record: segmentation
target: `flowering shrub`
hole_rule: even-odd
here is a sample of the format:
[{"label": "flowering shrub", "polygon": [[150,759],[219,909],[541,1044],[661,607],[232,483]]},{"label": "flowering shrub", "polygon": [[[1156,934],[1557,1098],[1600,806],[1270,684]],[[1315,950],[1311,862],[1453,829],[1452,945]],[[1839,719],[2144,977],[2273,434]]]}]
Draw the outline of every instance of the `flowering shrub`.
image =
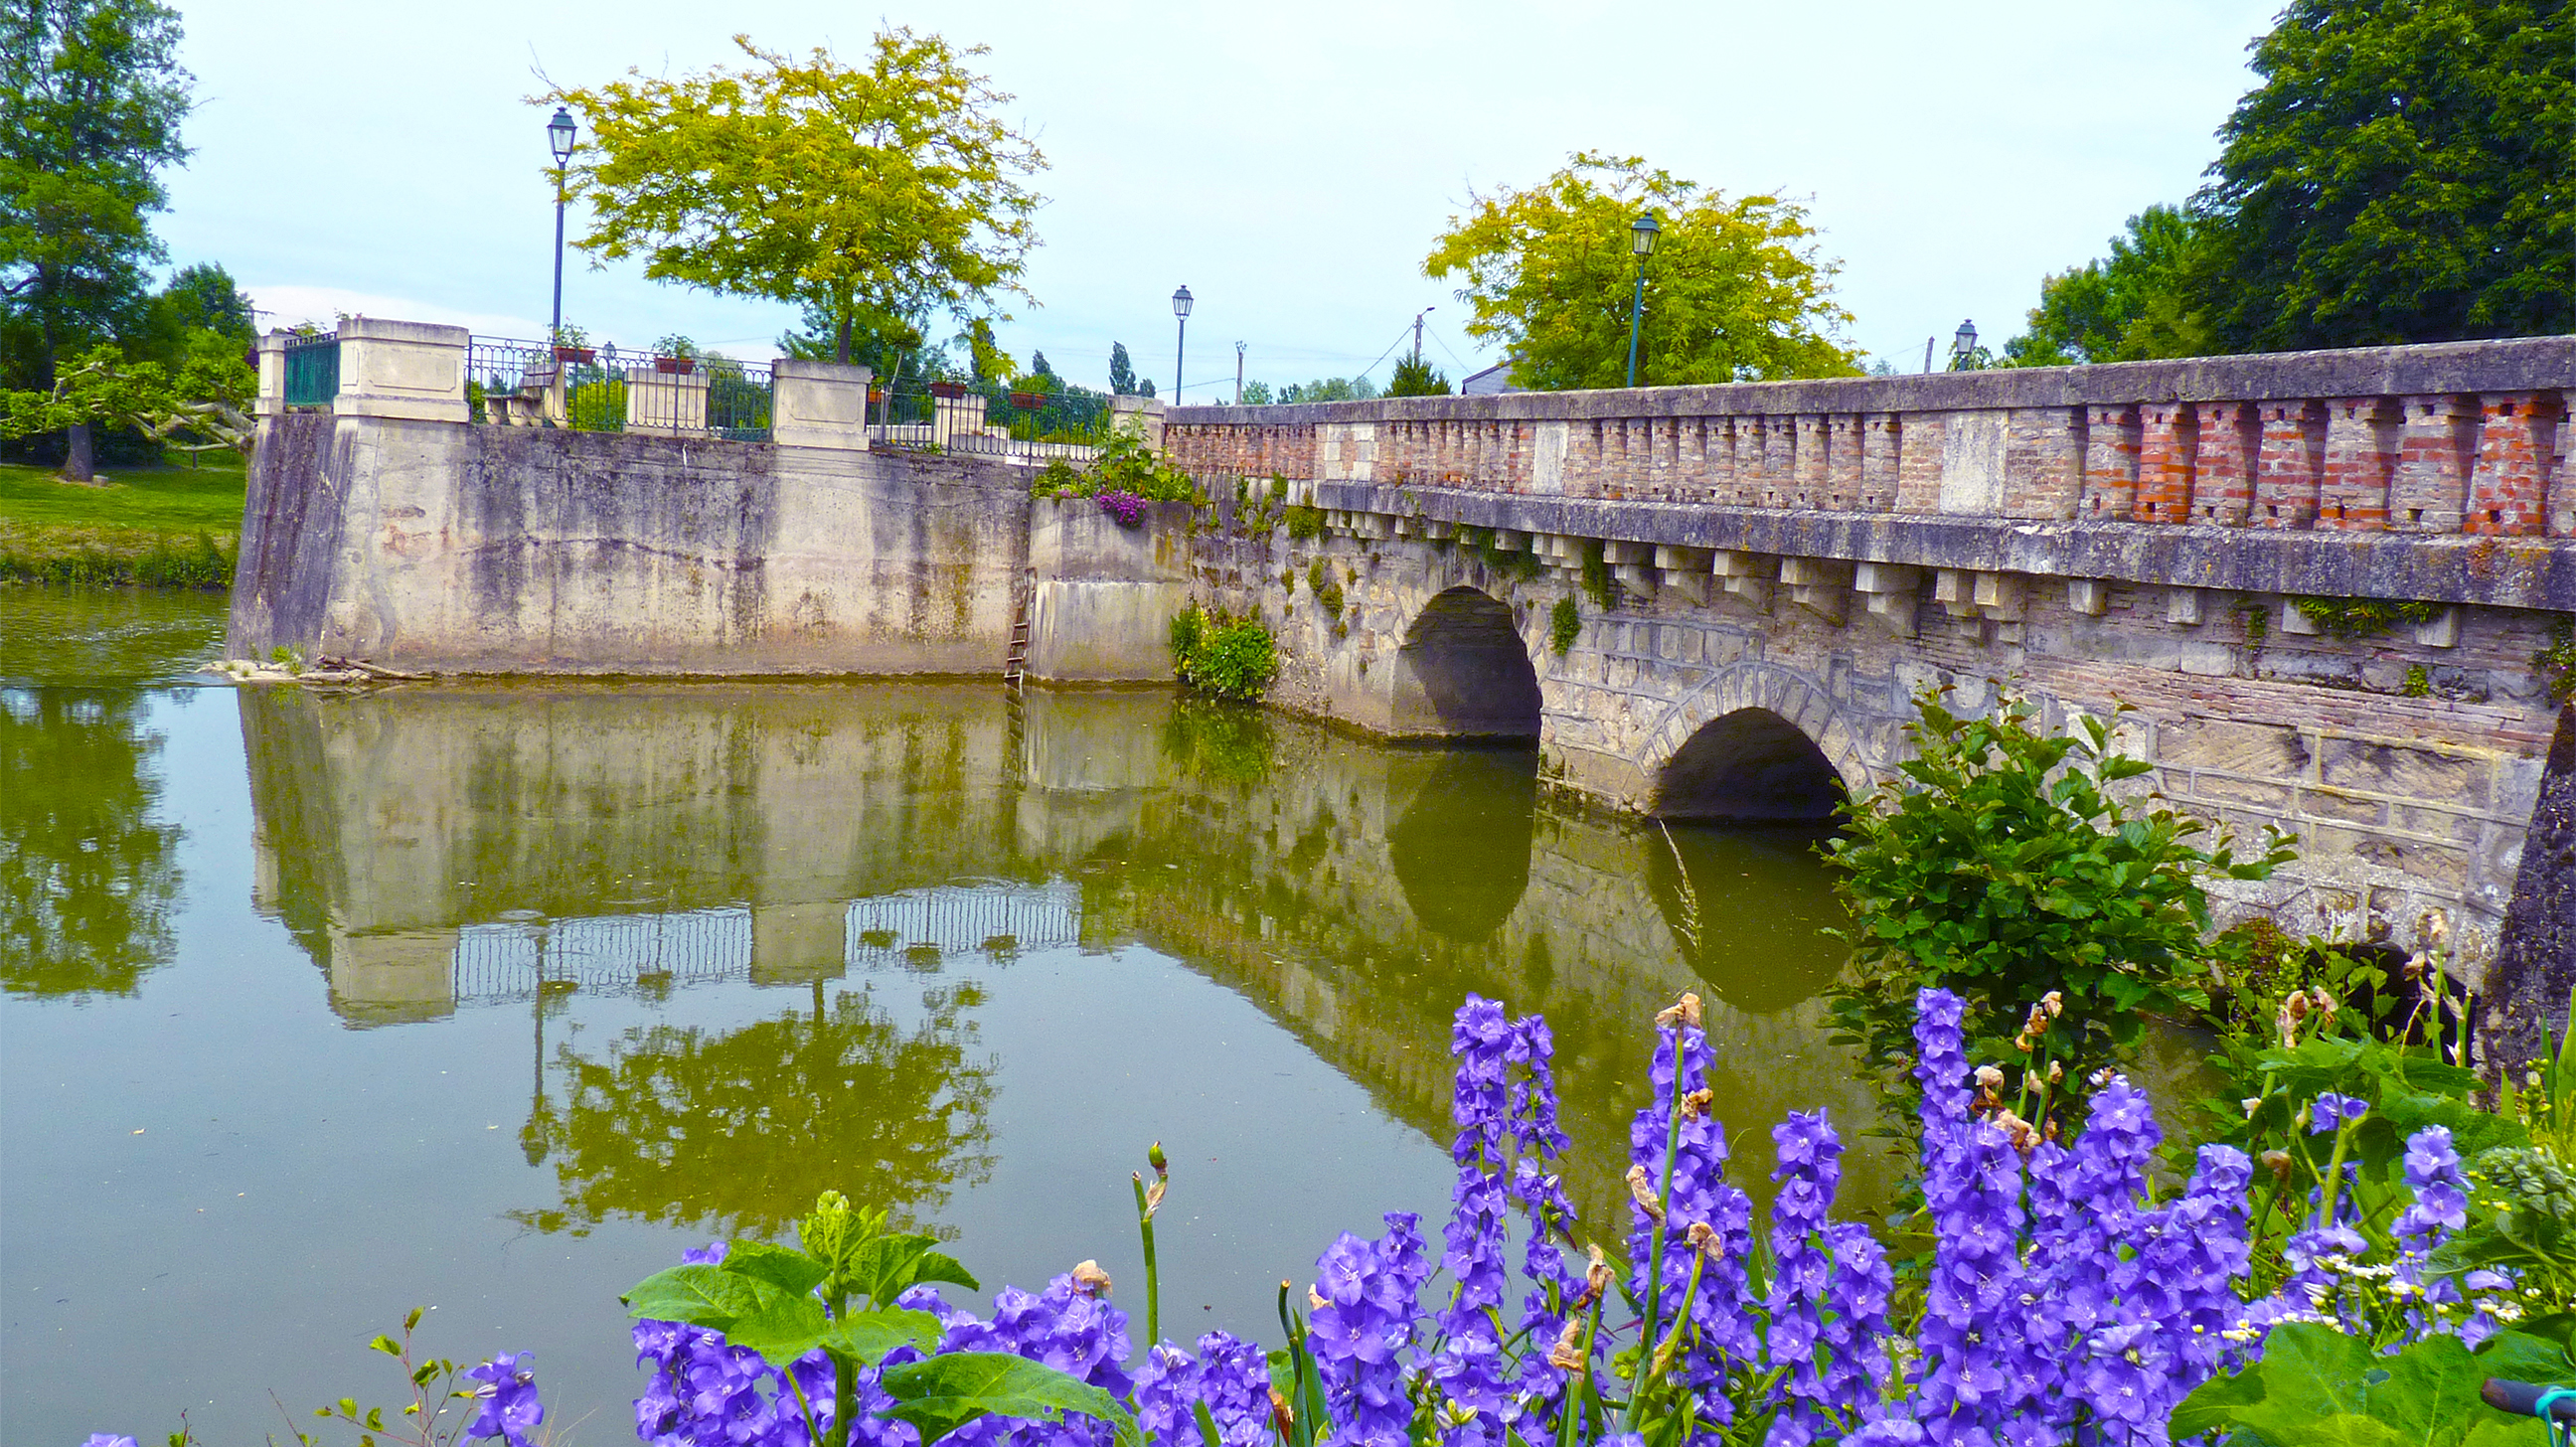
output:
[{"label": "flowering shrub", "polygon": [[[1918,1322],[1906,1333],[1889,1320],[1894,1271],[1868,1229],[1832,1219],[1843,1146],[1824,1113],[1794,1114],[1772,1130],[1775,1200],[1766,1224],[1728,1174],[1730,1139],[1705,1080],[1714,1056],[1694,995],[1657,1015],[1649,1102],[1631,1124],[1625,1270],[1583,1239],[1562,1184],[1552,1039],[1545,1021],[1471,995],[1453,1021],[1455,1185],[1436,1248],[1415,1215],[1390,1212],[1375,1240],[1344,1232],[1321,1255],[1301,1313],[1281,1294],[1282,1353],[1212,1331],[1190,1348],[1155,1341],[1131,1370],[1129,1320],[1089,1261],[1033,1292],[1003,1288],[987,1318],[948,1304],[942,1285],[979,1288],[961,1264],[828,1191],[798,1227],[798,1249],[743,1240],[695,1251],[627,1296],[647,1386],[634,1405],[639,1439],[663,1447],[1264,1447],[1800,1447],[1839,1440],[1874,1447],[2163,1447],[2174,1435],[2237,1431],[2275,1447],[2425,1441],[2463,1447],[2477,1409],[2423,1404],[2460,1386],[2471,1358],[2543,1381],[2571,1369],[2563,1347],[2510,1329],[2524,1315],[2514,1274],[2445,1260],[2470,1217],[2472,1182],[2445,1127],[2408,1135],[2400,1169],[2407,1204],[2367,1237],[2352,1147],[2379,1119],[2369,1101],[2327,1091],[2300,1112],[2328,1153],[2290,1239],[2287,1277],[2249,1306],[2248,1156],[2228,1144],[2203,1145],[2182,1188],[2158,1192],[2151,1171],[2162,1134],[2142,1093],[2106,1069],[2071,1142],[2022,1119],[1994,1067],[1970,1068],[1958,995],[1924,988],[1913,1002],[1923,1219],[1932,1242]],[[521,1447],[544,1415],[521,1357],[505,1355],[467,1373],[482,1407],[470,1430]],[[2555,1164],[2513,1157],[2493,1167],[2505,1190],[2561,1214],[2576,1198]],[[1166,1183],[1158,1149],[1152,1186],[1135,1178],[1151,1278],[1151,1223]],[[2399,1432],[2396,1403],[2459,1428]],[[2341,1416],[2341,1435],[2315,1436],[2306,1419]]]},{"label": "flowering shrub", "polygon": [[1131,529],[1141,526],[1145,513],[1146,499],[1122,490],[1110,490],[1097,493],[1097,500],[1103,512],[1108,513],[1119,526]]}]

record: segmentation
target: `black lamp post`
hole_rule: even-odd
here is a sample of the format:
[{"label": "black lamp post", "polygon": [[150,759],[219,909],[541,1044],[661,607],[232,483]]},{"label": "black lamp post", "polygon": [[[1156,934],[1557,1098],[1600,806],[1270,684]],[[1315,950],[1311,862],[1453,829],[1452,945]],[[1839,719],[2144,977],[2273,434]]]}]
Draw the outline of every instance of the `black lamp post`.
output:
[{"label": "black lamp post", "polygon": [[1185,356],[1186,321],[1192,310],[1193,298],[1185,284],[1177,289],[1172,298],[1173,311],[1178,321],[1176,344],[1175,381],[1172,398],[1173,405],[1178,405],[1181,399],[1182,387],[1182,367]]},{"label": "black lamp post", "polygon": [[550,349],[561,344],[561,311],[565,202],[565,169],[575,144],[576,125],[567,108],[559,105],[546,127],[551,152],[557,169],[557,202],[552,319],[549,341]]},{"label": "black lamp post", "polygon": [[1658,240],[1660,228],[1653,214],[1649,211],[1632,224],[1632,250],[1637,260],[1634,298],[1632,302],[1632,327],[1627,372],[1627,387],[1636,387],[1646,259],[1653,253]]},{"label": "black lamp post", "polygon": [[1978,334],[1972,320],[1964,320],[1954,336],[1953,347],[1953,370],[1957,370],[1973,356],[1977,344]]}]

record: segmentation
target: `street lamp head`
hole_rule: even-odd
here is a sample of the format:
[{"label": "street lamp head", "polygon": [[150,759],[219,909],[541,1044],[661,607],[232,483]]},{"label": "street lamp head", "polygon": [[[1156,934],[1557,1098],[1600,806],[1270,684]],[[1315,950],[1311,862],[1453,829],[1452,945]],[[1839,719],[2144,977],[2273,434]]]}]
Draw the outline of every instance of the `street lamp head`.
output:
[{"label": "street lamp head", "polygon": [[575,145],[576,123],[566,107],[558,106],[546,128],[551,152],[559,168],[567,163]]},{"label": "street lamp head", "polygon": [[1954,337],[1953,355],[1966,356],[1976,350],[1978,334],[1972,320],[1962,322]]},{"label": "street lamp head", "polygon": [[1185,318],[1191,314],[1193,299],[1188,287],[1184,285],[1177,289],[1172,298],[1173,311],[1176,317]]},{"label": "street lamp head", "polygon": [[1632,251],[1640,258],[1648,256],[1655,250],[1659,237],[1660,227],[1653,213],[1647,212],[1632,224]]}]

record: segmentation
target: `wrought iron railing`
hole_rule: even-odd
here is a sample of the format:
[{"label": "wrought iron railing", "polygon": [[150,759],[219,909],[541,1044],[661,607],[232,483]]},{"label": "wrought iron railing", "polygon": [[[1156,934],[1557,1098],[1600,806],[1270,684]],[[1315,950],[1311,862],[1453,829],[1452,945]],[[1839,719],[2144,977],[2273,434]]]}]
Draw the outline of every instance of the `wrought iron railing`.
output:
[{"label": "wrought iron railing", "polygon": [[474,420],[512,425],[554,426],[587,431],[618,431],[763,442],[771,435],[774,390],[771,364],[716,356],[673,357],[618,349],[613,344],[549,347],[541,342],[474,336],[468,345],[468,401]]},{"label": "wrought iron railing", "polygon": [[339,344],[336,333],[292,334],[284,347],[284,403],[290,407],[328,407],[335,402],[339,388]]}]

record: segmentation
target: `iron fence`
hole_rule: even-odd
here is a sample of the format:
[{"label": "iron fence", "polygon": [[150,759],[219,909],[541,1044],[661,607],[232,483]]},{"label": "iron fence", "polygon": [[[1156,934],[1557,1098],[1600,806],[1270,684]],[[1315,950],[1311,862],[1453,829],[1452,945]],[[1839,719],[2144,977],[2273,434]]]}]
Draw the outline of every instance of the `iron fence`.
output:
[{"label": "iron fence", "polygon": [[997,386],[988,390],[987,422],[1006,426],[1012,438],[1022,442],[1074,444],[1096,446],[1106,441],[1111,423],[1111,399],[1107,395],[1076,388],[1045,392],[1016,391]]},{"label": "iron fence", "polygon": [[510,425],[558,426],[576,430],[764,441],[770,436],[774,390],[771,364],[716,356],[673,357],[619,349],[612,344],[550,347],[540,342],[475,336],[468,347],[468,401],[474,420]]},{"label": "iron fence", "polygon": [[291,407],[328,407],[336,401],[339,387],[339,343],[335,331],[305,335],[291,335],[284,348],[284,403]]}]

